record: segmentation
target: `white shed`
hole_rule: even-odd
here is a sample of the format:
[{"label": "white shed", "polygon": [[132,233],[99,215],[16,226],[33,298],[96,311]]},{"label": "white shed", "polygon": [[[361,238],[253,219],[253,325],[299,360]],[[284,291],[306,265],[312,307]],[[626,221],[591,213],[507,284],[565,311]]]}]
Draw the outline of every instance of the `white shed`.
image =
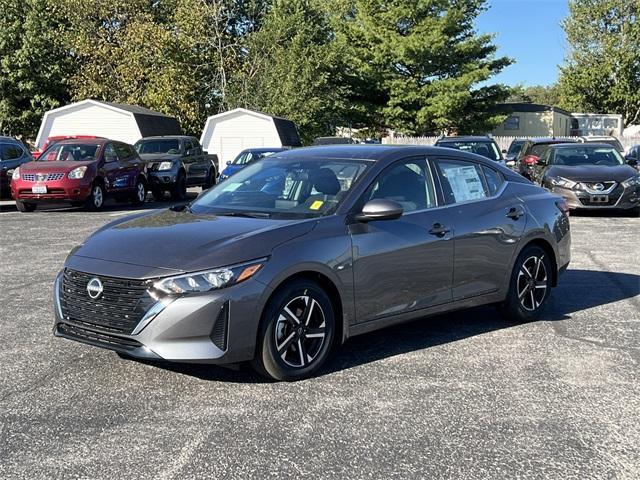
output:
[{"label": "white shed", "polygon": [[262,113],[242,108],[232,110],[209,117],[206,122],[201,138],[202,148],[212,154],[217,154],[220,165],[235,158],[243,149],[262,147],[297,147],[301,145],[296,126],[292,121]]},{"label": "white shed", "polygon": [[182,133],[177,119],[173,117],[141,107],[93,100],[89,99],[48,111],[44,116],[36,140],[36,146],[40,149],[49,137],[60,136],[86,135],[109,138],[132,144],[143,137],[159,135],[178,135]]}]

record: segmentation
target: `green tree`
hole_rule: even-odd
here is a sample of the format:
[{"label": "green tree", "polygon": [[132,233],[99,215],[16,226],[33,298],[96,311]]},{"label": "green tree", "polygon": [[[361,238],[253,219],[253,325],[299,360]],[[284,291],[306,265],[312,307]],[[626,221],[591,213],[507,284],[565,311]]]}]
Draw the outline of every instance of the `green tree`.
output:
[{"label": "green tree", "polygon": [[61,19],[61,11],[53,0],[4,0],[0,6],[3,20],[0,29],[0,133],[18,137],[26,141],[34,141],[43,113],[64,103],[69,99],[67,81],[71,67],[70,59],[60,39]]},{"label": "green tree", "polygon": [[558,106],[560,102],[560,92],[557,84],[554,84],[546,86],[542,85],[537,85],[525,87],[516,87],[508,100],[510,102],[523,102],[540,104],[552,106]]},{"label": "green tree", "polygon": [[560,83],[561,106],[574,111],[623,114],[625,125],[640,122],[640,22],[638,18],[640,11],[640,0],[570,0],[569,5],[570,14],[563,24],[570,47],[570,52],[565,65],[561,68]]},{"label": "green tree", "polygon": [[505,117],[494,109],[495,104],[506,100],[512,90],[502,85],[486,85],[489,79],[511,63],[507,57],[496,57],[491,35],[478,35],[474,28],[474,21],[485,8],[485,0],[354,0],[346,16],[341,36],[343,43],[350,48],[351,69],[347,73],[347,77],[364,89],[353,89],[356,93],[362,92],[369,98],[364,110],[369,111],[371,118],[380,120],[387,126],[407,134],[420,134],[456,131],[460,133],[485,132],[500,122]]},{"label": "green tree", "polygon": [[242,66],[233,77],[233,84],[225,103],[229,108],[241,106],[289,118],[298,125],[303,141],[308,142],[316,136],[329,133],[334,127],[345,123],[345,88],[339,80],[344,58],[333,40],[334,36],[327,14],[318,1],[310,0],[276,0],[265,18],[262,27],[248,37],[242,60]]}]

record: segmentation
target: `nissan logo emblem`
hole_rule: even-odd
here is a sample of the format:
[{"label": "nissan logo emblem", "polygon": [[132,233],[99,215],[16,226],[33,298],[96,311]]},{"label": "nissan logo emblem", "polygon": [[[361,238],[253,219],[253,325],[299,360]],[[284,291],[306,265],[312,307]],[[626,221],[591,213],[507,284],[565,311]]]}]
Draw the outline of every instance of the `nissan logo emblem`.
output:
[{"label": "nissan logo emblem", "polygon": [[99,298],[103,292],[103,285],[100,279],[93,277],[88,283],[86,288],[88,293],[89,297],[94,300]]},{"label": "nissan logo emblem", "polygon": [[606,188],[605,187],[602,183],[598,183],[594,185],[594,189],[597,191],[602,191]]}]

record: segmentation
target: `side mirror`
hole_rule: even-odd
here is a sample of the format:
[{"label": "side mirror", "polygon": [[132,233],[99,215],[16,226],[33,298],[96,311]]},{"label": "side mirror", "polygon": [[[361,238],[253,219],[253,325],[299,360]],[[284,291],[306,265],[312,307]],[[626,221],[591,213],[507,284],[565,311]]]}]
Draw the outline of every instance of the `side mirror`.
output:
[{"label": "side mirror", "polygon": [[355,220],[361,222],[365,222],[377,220],[393,220],[401,217],[403,213],[403,207],[396,201],[385,199],[374,199],[367,202],[364,206],[361,213],[360,213],[355,216]]},{"label": "side mirror", "polygon": [[227,162],[226,160],[226,165],[231,165],[232,163],[232,161],[228,160]]},{"label": "side mirror", "polygon": [[508,153],[506,149],[502,149],[502,151],[501,151],[503,154],[507,154]]}]

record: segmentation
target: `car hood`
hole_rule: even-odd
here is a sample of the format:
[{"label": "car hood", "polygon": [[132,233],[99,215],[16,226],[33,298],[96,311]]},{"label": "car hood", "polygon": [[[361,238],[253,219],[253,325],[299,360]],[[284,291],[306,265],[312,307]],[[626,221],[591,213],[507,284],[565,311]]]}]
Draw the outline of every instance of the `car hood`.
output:
[{"label": "car hood", "polygon": [[[185,211],[164,210],[156,213],[139,215],[128,219],[122,219],[105,226],[93,234],[74,253],[74,267],[82,263],[80,257],[140,266],[155,270],[161,269],[175,271],[188,272],[235,264],[269,255],[274,247],[291,239],[305,234],[313,229],[317,220],[277,220],[195,214]],[[121,275],[127,278],[126,266]]]},{"label": "car hood", "polygon": [[88,166],[94,164],[96,160],[92,160],[88,161],[37,161],[29,162],[21,165],[19,170],[23,173],[29,172],[30,173],[38,173],[61,172],[69,172],[74,169],[83,166]]},{"label": "car hood", "polygon": [[552,166],[547,171],[547,176],[560,176],[577,181],[612,181],[621,182],[637,174],[637,171],[632,167],[628,165],[609,166],[597,165],[584,165],[580,166]]},{"label": "car hood", "polygon": [[226,175],[230,175],[242,169],[244,167],[241,165],[229,165],[223,170],[222,174]]},{"label": "car hood", "polygon": [[145,162],[172,161],[181,158],[180,154],[155,153],[151,154],[141,154],[139,155],[142,161]]}]

